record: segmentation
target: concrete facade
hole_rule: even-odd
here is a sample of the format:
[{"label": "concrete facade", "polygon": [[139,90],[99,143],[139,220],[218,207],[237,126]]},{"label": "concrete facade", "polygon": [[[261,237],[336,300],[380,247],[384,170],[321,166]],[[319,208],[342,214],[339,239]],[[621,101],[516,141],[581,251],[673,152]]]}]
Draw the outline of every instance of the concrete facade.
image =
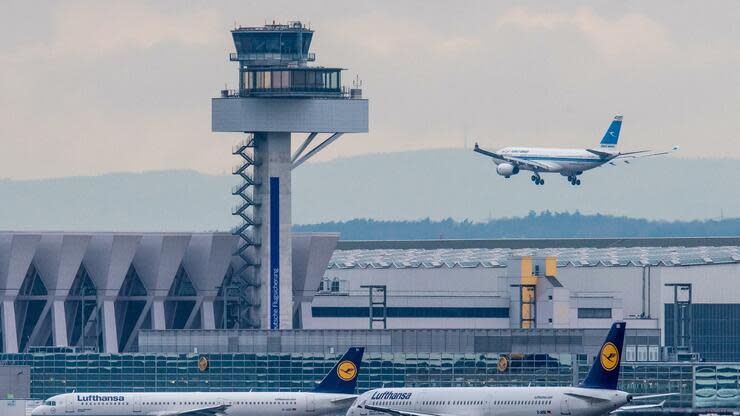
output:
[{"label": "concrete facade", "polygon": [[333,133],[363,133],[368,131],[368,100],[339,98],[304,99],[265,98],[229,97],[231,98],[212,98],[212,130],[216,132],[285,132],[308,133],[316,132]]},{"label": "concrete facade", "polygon": [[[740,293],[727,289],[736,286],[740,275],[740,245],[727,246],[725,241],[696,240],[708,246],[673,246],[671,239],[662,239],[663,247],[651,247],[648,240],[634,247],[607,246],[601,250],[579,246],[576,240],[565,241],[567,246],[536,249],[504,249],[495,242],[477,242],[494,248],[477,248],[474,241],[448,242],[447,245],[463,244],[466,248],[447,247],[444,242],[429,242],[429,248],[410,247],[414,242],[368,242],[369,249],[362,249],[361,243],[340,243],[330,262],[320,289],[310,305],[304,305],[302,329],[364,329],[369,327],[369,295],[363,285],[384,285],[386,289],[387,328],[392,329],[490,329],[525,328],[523,316],[529,313],[536,328],[608,328],[614,320],[626,320],[630,328],[657,330],[661,338],[659,343],[626,352],[631,355],[658,356],[666,351],[705,354],[715,360],[736,357],[739,322],[735,316],[740,308]],[[686,312],[685,330],[694,334],[687,345],[679,345],[672,339],[676,333],[672,308],[676,308],[673,284],[684,285],[679,291],[678,302],[689,302],[687,285],[691,285],[691,301]],[[533,292],[525,297],[519,289],[522,284],[532,286]],[[551,275],[547,264],[548,256],[556,267]],[[532,265],[522,267],[524,258],[531,259]],[[513,245],[523,246],[528,241],[515,241]],[[721,326],[721,332],[704,332]],[[535,240],[531,244],[539,247],[542,242]]]},{"label": "concrete facade", "polygon": [[[233,273],[233,253],[238,237],[227,233],[120,233],[0,232],[0,281],[2,353],[26,352],[33,347],[44,346],[90,348],[105,352],[136,351],[139,330],[198,329],[212,330],[223,327],[224,321],[221,287]],[[338,239],[336,234],[297,234],[298,245],[284,259],[287,272],[280,282],[284,300],[281,318],[291,326],[294,319],[300,322],[300,308],[293,308],[293,298],[298,299],[297,304],[311,301],[316,288],[307,289],[306,285],[318,285]],[[299,278],[299,293],[293,294],[293,274]],[[301,259],[292,269],[288,266],[293,255]],[[249,288],[242,296],[255,298],[258,294]]]},{"label": "concrete facade", "polygon": [[[614,319],[639,318],[641,328],[656,328],[662,325],[664,304],[673,303],[673,290],[663,285],[670,283],[693,283],[693,303],[740,304],[740,293],[726,288],[736,286],[740,273],[740,262],[729,264],[711,264],[691,266],[634,266],[558,267],[557,279],[564,288],[555,288],[545,281],[541,283],[543,290],[538,293],[538,300],[546,303],[561,300],[556,293],[567,288],[567,293],[560,293],[568,304],[567,321],[560,324],[569,328],[607,328],[613,319],[580,319],[576,316],[579,308],[610,307]],[[516,296],[511,287],[511,276],[508,268],[478,267],[451,267],[443,266],[434,268],[390,267],[386,268],[358,267],[337,268],[333,267],[326,271],[325,281],[340,280],[344,289],[338,293],[324,292],[314,298],[312,307],[368,307],[368,291],[359,286],[371,284],[387,285],[388,307],[448,307],[461,308],[479,306],[510,307],[515,314]],[[388,318],[388,328],[502,328],[517,327],[518,319],[511,318]],[[363,329],[368,327],[368,317],[325,318],[304,316],[304,329],[328,329],[332,328]],[[553,327],[547,320],[550,316],[541,316],[538,327]],[[546,310],[538,305],[538,312]]]}]

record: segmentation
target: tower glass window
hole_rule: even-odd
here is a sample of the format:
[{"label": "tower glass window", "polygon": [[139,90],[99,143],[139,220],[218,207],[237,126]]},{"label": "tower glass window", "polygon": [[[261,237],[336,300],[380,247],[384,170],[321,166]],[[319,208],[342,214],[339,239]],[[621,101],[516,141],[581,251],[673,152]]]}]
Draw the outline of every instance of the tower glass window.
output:
[{"label": "tower glass window", "polygon": [[256,69],[243,72],[244,88],[243,95],[250,95],[264,93],[288,93],[292,92],[305,93],[315,93],[320,94],[324,93],[335,94],[342,93],[339,85],[340,69],[332,68],[302,68],[300,69],[286,69],[278,70]]}]

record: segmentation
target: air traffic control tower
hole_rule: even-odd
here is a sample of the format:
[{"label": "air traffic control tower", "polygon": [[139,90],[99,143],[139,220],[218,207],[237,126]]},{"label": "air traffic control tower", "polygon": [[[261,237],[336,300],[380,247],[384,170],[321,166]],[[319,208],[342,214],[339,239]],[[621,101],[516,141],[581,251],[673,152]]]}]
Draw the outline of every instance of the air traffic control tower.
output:
[{"label": "air traffic control tower", "polygon": [[[314,32],[299,22],[291,22],[286,25],[274,23],[260,27],[240,27],[232,31],[236,52],[230,54],[230,60],[238,63],[239,87],[237,91],[222,90],[221,96],[212,100],[212,131],[217,132],[237,132],[246,134],[245,138],[233,148],[233,154],[239,156],[240,164],[234,167],[233,173],[241,178],[241,183],[232,190],[240,199],[240,203],[232,212],[242,223],[232,231],[241,240],[234,253],[234,281],[238,282],[243,306],[237,325],[241,327],[287,329],[293,326],[291,224],[291,171],[345,134],[368,132],[368,102],[359,88],[348,89],[342,86],[342,68],[313,66],[315,55],[309,52]],[[293,134],[306,134],[293,151],[291,146]]]}]

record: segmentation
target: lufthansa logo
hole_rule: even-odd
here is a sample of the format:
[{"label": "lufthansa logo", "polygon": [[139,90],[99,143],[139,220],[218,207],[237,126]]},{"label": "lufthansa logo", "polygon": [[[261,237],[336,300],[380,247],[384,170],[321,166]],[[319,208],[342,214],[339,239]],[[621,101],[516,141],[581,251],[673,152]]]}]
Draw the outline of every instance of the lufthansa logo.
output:
[{"label": "lufthansa logo", "polygon": [[207,357],[205,356],[200,356],[198,362],[198,368],[200,372],[204,372],[208,370],[209,366],[209,361]]},{"label": "lufthansa logo", "polygon": [[356,377],[357,373],[357,367],[353,362],[349,361],[342,361],[337,368],[337,374],[340,379],[346,381],[351,381]]},{"label": "lufthansa logo", "polygon": [[619,362],[619,353],[617,348],[612,342],[606,342],[602,347],[600,353],[600,362],[603,369],[607,371],[611,371],[615,369]]},{"label": "lufthansa logo", "polygon": [[508,358],[505,356],[501,356],[498,361],[497,366],[497,367],[498,372],[505,372],[508,370],[509,362]]}]

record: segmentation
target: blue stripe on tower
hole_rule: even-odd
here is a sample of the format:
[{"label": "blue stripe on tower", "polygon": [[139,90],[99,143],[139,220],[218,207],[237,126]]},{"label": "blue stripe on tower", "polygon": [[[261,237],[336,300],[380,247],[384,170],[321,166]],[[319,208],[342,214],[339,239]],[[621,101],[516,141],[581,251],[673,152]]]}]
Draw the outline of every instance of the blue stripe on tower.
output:
[{"label": "blue stripe on tower", "polygon": [[275,330],[280,328],[280,243],[279,239],[280,235],[280,228],[279,205],[280,201],[279,194],[279,177],[270,177],[270,219],[269,223],[270,243],[270,323],[270,329]]}]

